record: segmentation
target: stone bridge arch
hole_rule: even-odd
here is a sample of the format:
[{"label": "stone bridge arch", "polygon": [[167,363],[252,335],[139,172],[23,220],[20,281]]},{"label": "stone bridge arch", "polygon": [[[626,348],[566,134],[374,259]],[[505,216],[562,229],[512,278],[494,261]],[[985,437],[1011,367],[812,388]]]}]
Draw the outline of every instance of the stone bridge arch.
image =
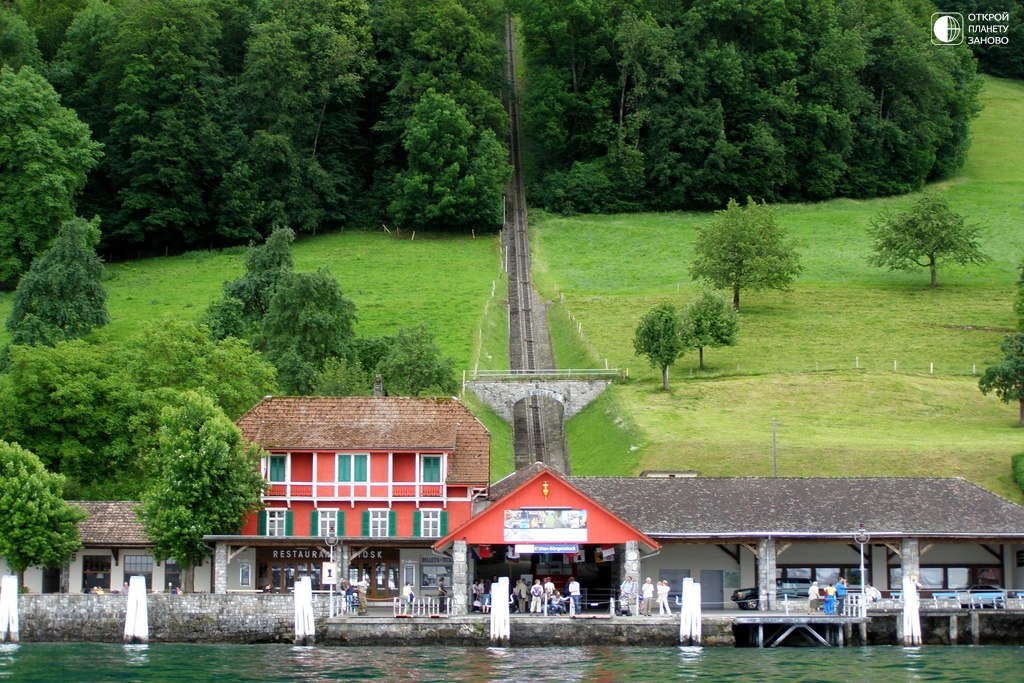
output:
[{"label": "stone bridge arch", "polygon": [[470,390],[506,421],[512,423],[514,406],[523,401],[535,397],[556,401],[562,406],[564,418],[568,419],[581,411],[601,394],[611,383],[611,379],[565,379],[557,380],[525,379],[475,380],[466,382],[466,387]]}]

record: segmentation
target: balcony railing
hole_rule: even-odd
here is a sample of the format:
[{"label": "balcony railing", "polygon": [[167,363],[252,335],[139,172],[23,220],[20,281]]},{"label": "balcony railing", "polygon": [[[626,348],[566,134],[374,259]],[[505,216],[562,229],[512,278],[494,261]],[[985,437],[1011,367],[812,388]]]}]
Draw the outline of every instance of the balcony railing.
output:
[{"label": "balcony railing", "polygon": [[315,500],[434,500],[443,500],[446,496],[445,484],[436,483],[404,482],[272,482],[268,493],[263,498],[268,499]]}]

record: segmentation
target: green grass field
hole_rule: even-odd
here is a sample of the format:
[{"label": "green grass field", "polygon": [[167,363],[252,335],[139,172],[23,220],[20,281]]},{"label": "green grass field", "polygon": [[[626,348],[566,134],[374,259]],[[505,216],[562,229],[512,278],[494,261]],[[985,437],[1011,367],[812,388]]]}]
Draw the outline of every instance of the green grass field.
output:
[{"label": "green grass field", "polygon": [[[709,219],[707,214],[659,214],[569,217],[532,215],[535,280],[543,295],[562,309],[563,335],[583,331],[578,343],[597,363],[629,369],[630,380],[617,385],[609,398],[630,421],[628,438],[608,439],[613,419],[581,429],[570,424],[570,447],[576,473],[631,474],[643,469],[694,469],[708,475],[770,475],[772,471],[772,420],[776,425],[775,453],[778,473],[785,476],[848,475],[963,476],[1019,502],[1023,495],[1010,478],[1010,454],[1024,450],[1024,431],[1016,427],[1017,407],[979,393],[976,376],[1000,357],[999,344],[1016,323],[1011,307],[1024,249],[1024,231],[1019,226],[1024,198],[1024,140],[1015,132],[1024,118],[1024,84],[987,78],[983,96],[986,107],[974,125],[974,147],[960,176],[932,187],[946,194],[952,207],[983,227],[983,247],[994,261],[981,267],[939,269],[939,289],[929,289],[927,271],[889,272],[868,266],[870,220],[884,207],[905,207],[913,196],[864,201],[843,200],[776,207],[778,221],[798,240],[804,272],[790,292],[742,292],[740,344],[727,349],[705,349],[706,371],[698,371],[696,353],[690,352],[672,366],[672,391],[660,392],[659,373],[634,354],[631,335],[642,313],[663,300],[684,306],[699,290],[688,274],[694,226]],[[608,453],[609,440],[620,444],[616,453]]]},{"label": "green grass field", "polygon": [[[672,369],[672,391],[660,392],[658,373],[632,352],[632,333],[641,314],[660,301],[686,304],[698,290],[688,275],[693,226],[709,217],[698,213],[563,217],[532,213],[534,278],[542,294],[552,302],[551,330],[559,367],[627,367],[630,375],[570,422],[567,429],[574,474],[631,475],[645,469],[693,469],[707,475],[771,475],[773,419],[776,426],[776,465],[780,475],[961,475],[1017,502],[1024,498],[1010,479],[1009,456],[1024,449],[1024,431],[1015,426],[1017,410],[977,391],[977,373],[999,358],[999,343],[1015,322],[1011,307],[1024,247],[1024,231],[1019,226],[1024,199],[1024,142],[1016,131],[1024,117],[1024,84],[988,79],[983,94],[986,108],[975,122],[970,160],[958,177],[934,186],[945,193],[953,207],[984,227],[984,247],[995,260],[981,268],[941,268],[938,290],[929,290],[927,272],[892,273],[867,266],[867,226],[881,208],[905,206],[913,197],[779,206],[778,219],[799,241],[804,272],[791,292],[743,292],[740,340],[735,348],[706,350],[707,371],[697,371],[694,352],[682,357]],[[508,368],[506,290],[498,238],[398,238],[377,232],[345,231],[302,240],[293,247],[297,269],[307,272],[326,265],[357,306],[359,335],[387,334],[401,327],[425,322],[460,369]],[[92,341],[116,340],[135,333],[147,321],[174,318],[197,319],[221,290],[222,282],[242,274],[244,249],[109,264],[105,270],[112,324],[94,333]],[[513,467],[510,427],[469,395],[465,400],[492,432],[492,478],[506,475]],[[0,294],[0,316],[7,318],[12,294]]]}]

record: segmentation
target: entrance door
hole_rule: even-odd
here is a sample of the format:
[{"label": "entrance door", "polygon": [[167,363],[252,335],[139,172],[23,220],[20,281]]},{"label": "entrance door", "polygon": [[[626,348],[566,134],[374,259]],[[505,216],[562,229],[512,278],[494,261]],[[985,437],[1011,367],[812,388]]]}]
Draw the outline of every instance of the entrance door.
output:
[{"label": "entrance door", "polygon": [[349,575],[357,582],[361,576],[367,578],[369,585],[366,598],[380,600],[392,598],[398,596],[400,579],[399,568],[399,552],[397,548],[366,551],[351,560]]},{"label": "entrance door", "polygon": [[721,610],[724,609],[724,572],[721,570],[701,570],[700,575],[702,610],[707,609]]}]

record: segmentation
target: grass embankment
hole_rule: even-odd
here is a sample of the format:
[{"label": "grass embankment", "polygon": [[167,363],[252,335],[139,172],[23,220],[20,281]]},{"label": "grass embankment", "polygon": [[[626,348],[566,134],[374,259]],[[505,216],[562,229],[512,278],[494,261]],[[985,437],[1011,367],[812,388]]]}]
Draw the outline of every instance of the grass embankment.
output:
[{"label": "grass embankment", "polygon": [[[777,217],[799,244],[804,272],[790,292],[742,292],[740,344],[728,349],[706,349],[707,371],[698,371],[695,351],[684,356],[671,368],[672,391],[659,391],[658,372],[633,353],[632,335],[641,314],[662,300],[684,305],[699,291],[688,275],[694,226],[709,219],[706,214],[659,214],[571,217],[532,215],[535,279],[543,295],[563,310],[552,319],[563,335],[582,329],[584,339],[573,353],[593,355],[591,362],[629,368],[631,380],[617,385],[596,409],[570,423],[569,438],[575,474],[633,474],[642,469],[695,469],[706,475],[770,475],[772,471],[772,419],[776,420],[777,467],[781,476],[902,475],[963,476],[1016,501],[1023,499],[1010,474],[1010,457],[1024,443],[1024,432],[1015,426],[1017,410],[977,391],[977,373],[1000,358],[999,344],[1016,323],[1011,307],[1024,246],[1019,220],[1024,198],[1024,140],[1015,132],[1024,118],[1024,84],[987,78],[982,97],[986,107],[973,126],[974,143],[969,161],[960,176],[931,187],[946,194],[952,207],[983,226],[983,247],[994,261],[978,268],[941,267],[938,290],[930,290],[926,270],[893,273],[868,266],[870,221],[882,208],[908,206],[913,197],[778,206]],[[611,438],[617,415],[627,431]]]}]

